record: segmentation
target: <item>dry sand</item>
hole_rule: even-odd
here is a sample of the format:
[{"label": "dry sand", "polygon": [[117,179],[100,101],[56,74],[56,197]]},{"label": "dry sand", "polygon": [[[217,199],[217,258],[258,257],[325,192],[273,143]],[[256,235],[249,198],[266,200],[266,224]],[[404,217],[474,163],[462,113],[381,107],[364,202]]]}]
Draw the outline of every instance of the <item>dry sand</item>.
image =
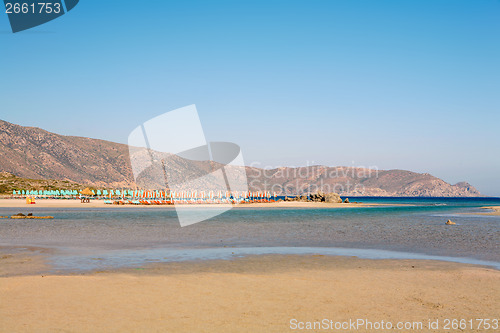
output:
[{"label": "dry sand", "polygon": [[78,199],[41,199],[36,199],[36,204],[27,204],[25,199],[0,199],[0,207],[7,208],[28,208],[32,207],[34,208],[38,207],[57,208],[80,208],[87,207],[91,208],[106,207],[117,207],[117,205],[110,205],[104,204],[104,200],[91,200],[90,203],[83,203]]},{"label": "dry sand", "polygon": [[[9,208],[24,208],[37,207],[60,208],[101,208],[108,207],[112,208],[123,207],[174,207],[170,205],[121,205],[105,204],[103,200],[91,200],[90,203],[82,203],[77,199],[69,199],[65,200],[61,199],[37,199],[35,204],[26,204],[25,199],[0,199],[0,207]],[[346,203],[332,203],[310,202],[275,202],[273,203],[257,203],[233,205],[234,208],[337,208],[360,207],[380,206],[380,204]],[[181,205],[184,207],[195,207],[199,208],[212,207],[218,206],[214,204],[198,204],[196,205]]]},{"label": "dry sand", "polygon": [[[407,260],[365,260],[343,257],[313,256],[285,256],[271,255],[245,258],[228,261],[214,261],[162,264],[136,269],[60,276],[54,275],[13,276],[0,278],[0,331],[5,332],[290,332],[290,320],[310,322],[328,319],[338,322],[360,319],[367,319],[373,322],[390,321],[395,325],[401,321],[423,322],[423,330],[414,330],[420,332],[429,332],[428,319],[441,321],[437,332],[451,331],[442,329],[446,319],[498,318],[500,306],[500,272],[493,269],[442,262]],[[372,331],[361,328],[359,332]],[[465,329],[470,333],[476,329]]]}]

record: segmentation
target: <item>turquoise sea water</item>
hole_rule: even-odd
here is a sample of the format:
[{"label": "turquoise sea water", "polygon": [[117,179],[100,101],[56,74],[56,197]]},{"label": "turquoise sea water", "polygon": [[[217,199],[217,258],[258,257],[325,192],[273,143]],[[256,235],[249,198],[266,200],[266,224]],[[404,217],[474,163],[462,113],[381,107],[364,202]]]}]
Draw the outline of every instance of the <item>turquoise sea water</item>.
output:
[{"label": "turquoise sea water", "polygon": [[[170,207],[129,207],[89,209],[51,209],[32,207],[19,209],[1,208],[0,215],[32,212],[36,215],[53,215],[55,220],[0,220],[0,246],[33,246],[55,249],[49,259],[56,270],[95,269],[140,265],[147,262],[211,259],[227,259],[243,255],[276,253],[283,254],[317,253],[336,255],[354,255],[366,258],[403,258],[432,259],[483,264],[500,268],[500,217],[477,215],[473,213],[484,212],[478,207],[500,205],[500,198],[473,198],[461,199],[439,198],[351,198],[351,201],[390,204],[394,206],[361,208],[325,209],[262,209],[248,208],[234,209],[212,219],[190,226],[181,228],[177,220],[175,210]],[[450,226],[443,224],[450,218],[458,225]]]}]

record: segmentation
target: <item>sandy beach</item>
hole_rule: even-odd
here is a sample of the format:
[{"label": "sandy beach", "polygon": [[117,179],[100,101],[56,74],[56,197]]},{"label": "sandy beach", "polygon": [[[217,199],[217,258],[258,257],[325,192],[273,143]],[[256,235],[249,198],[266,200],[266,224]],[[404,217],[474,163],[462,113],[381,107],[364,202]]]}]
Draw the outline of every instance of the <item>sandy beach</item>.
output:
[{"label": "sandy beach", "polygon": [[[0,278],[0,332],[49,332],[60,331],[83,332],[289,332],[303,323],[330,320],[334,323],[360,319],[374,323],[384,321],[396,325],[400,322],[422,323],[422,329],[414,329],[420,332],[443,332],[446,319],[498,318],[500,306],[500,272],[489,268],[430,261],[400,260],[363,260],[349,257],[307,256],[269,256],[248,257],[229,261],[213,261],[158,264],[140,268],[69,275],[39,275],[6,276]],[[13,256],[2,260],[9,260],[12,267],[19,267],[26,258]],[[439,329],[433,330],[428,327],[428,320],[439,321]],[[356,331],[363,332],[374,330],[360,325]],[[473,328],[465,331],[477,332],[477,323],[473,321]],[[27,265],[36,265],[37,258]],[[333,329],[325,331],[343,331]]]},{"label": "sandy beach", "polygon": [[[166,205],[123,205],[105,204],[103,200],[92,200],[88,203],[83,203],[78,199],[37,199],[35,204],[27,204],[24,199],[0,199],[0,207],[9,208],[27,208],[31,207],[62,208],[101,208],[110,207],[114,208],[121,207],[173,207]],[[311,208],[343,208],[379,206],[381,204],[348,203],[333,203],[311,202],[297,202],[293,201],[289,202],[281,201],[282,202],[266,203],[249,203],[232,205],[235,208]],[[209,207],[215,207],[218,205],[212,204],[203,204],[189,205],[185,204],[181,206],[202,208]]]},{"label": "sandy beach", "polygon": [[500,206],[488,206],[486,207],[481,207],[481,208],[486,210],[490,210],[489,212],[479,213],[482,215],[499,216],[500,216]]},{"label": "sandy beach", "polygon": [[[62,247],[74,245],[73,251],[81,253],[92,250],[92,245],[105,245],[111,234],[119,246],[123,241],[132,252],[140,252],[131,240],[145,240],[138,245],[160,241],[173,244],[206,238],[230,243],[234,234],[241,238],[248,235],[255,246],[263,246],[255,240],[268,234],[273,241],[286,238],[287,232],[297,240],[297,235],[305,239],[324,237],[328,241],[358,239],[358,235],[370,235],[392,244],[401,240],[410,245],[412,235],[437,235],[435,243],[428,242],[427,249],[439,243],[439,254],[448,248],[459,257],[462,250],[449,244],[458,244],[465,237],[482,241],[482,252],[495,253],[497,241],[486,224],[484,233],[475,223],[467,224],[466,219],[456,227],[445,226],[440,216],[435,224],[427,223],[406,233],[398,234],[402,228],[387,229],[391,215],[380,218],[384,227],[379,231],[365,225],[357,235],[356,219],[337,220],[336,228],[318,221],[313,227],[321,232],[309,234],[311,228],[297,228],[291,218],[298,214],[297,225],[306,220],[302,215],[312,213],[305,210],[289,211],[279,220],[265,224],[250,219],[256,211],[238,211],[241,219],[249,219],[248,225],[214,221],[201,227],[197,232],[163,223],[156,211],[147,211],[151,225],[140,224],[144,211],[131,210],[125,214],[111,210],[100,210],[98,215],[81,219],[54,219],[58,236],[53,235],[51,222],[40,222],[5,220],[3,234],[5,244],[16,241],[18,245],[0,248],[0,332],[294,332],[367,332],[382,331],[405,332],[450,332],[454,321],[465,323],[464,332],[491,332],[500,315],[500,271],[490,267],[426,260],[372,260],[338,256],[265,254],[258,256],[233,257],[229,260],[196,260],[181,262],[151,263],[125,268],[100,268],[84,271],[73,268],[59,271],[48,263],[51,256],[62,253]],[[0,207],[20,208],[41,207],[85,207],[94,208],[143,207],[173,209],[167,206],[131,206],[105,205],[101,200],[82,205],[79,200],[38,200],[35,205],[28,205],[21,199],[2,199]],[[335,204],[292,202],[236,205],[242,209],[255,207],[286,208],[340,208],[373,206],[361,204]],[[284,211],[259,209],[263,221]],[[394,329],[379,330],[368,325],[383,325],[391,324]],[[313,216],[327,214],[330,220],[331,211],[315,210]],[[489,320],[490,329],[486,330],[479,319]],[[89,260],[102,260],[101,251]],[[474,226],[469,235],[462,226]],[[374,242],[373,238],[360,238],[365,242]],[[114,214],[123,214],[113,223]],[[394,238],[386,238],[389,229]],[[94,240],[89,245],[84,241],[88,238]],[[24,244],[39,244],[26,248]],[[372,218],[374,228],[379,224]],[[403,329],[397,325],[411,325]]]},{"label": "sandy beach", "polygon": [[499,121],[500,0],[480,1],[82,1],[6,1],[1,31],[0,148],[0,333],[325,333],[500,333],[500,190]]}]

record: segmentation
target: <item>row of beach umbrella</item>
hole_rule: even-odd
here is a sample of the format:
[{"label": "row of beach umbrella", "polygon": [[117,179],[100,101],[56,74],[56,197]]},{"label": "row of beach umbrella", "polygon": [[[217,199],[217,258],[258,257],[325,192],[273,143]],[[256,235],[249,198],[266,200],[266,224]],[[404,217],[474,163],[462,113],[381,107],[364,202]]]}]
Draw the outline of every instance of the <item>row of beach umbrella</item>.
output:
[{"label": "row of beach umbrella", "polygon": [[186,200],[197,199],[204,200],[230,198],[247,199],[265,199],[276,198],[278,194],[267,191],[182,191],[141,190],[121,189],[99,190],[91,190],[87,188],[81,191],[75,190],[13,190],[13,196],[37,196],[60,197],[68,197],[95,196],[105,198],[121,198],[154,199],[163,199]]}]

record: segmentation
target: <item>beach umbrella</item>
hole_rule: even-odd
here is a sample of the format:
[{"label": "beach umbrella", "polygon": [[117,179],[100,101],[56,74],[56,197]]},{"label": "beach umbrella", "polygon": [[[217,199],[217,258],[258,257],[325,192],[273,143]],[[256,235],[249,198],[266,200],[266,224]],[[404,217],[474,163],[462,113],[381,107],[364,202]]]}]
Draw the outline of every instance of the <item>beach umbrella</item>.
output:
[{"label": "beach umbrella", "polygon": [[94,195],[93,191],[92,191],[88,188],[83,189],[85,190],[80,191],[80,194],[87,196],[92,196]]}]

